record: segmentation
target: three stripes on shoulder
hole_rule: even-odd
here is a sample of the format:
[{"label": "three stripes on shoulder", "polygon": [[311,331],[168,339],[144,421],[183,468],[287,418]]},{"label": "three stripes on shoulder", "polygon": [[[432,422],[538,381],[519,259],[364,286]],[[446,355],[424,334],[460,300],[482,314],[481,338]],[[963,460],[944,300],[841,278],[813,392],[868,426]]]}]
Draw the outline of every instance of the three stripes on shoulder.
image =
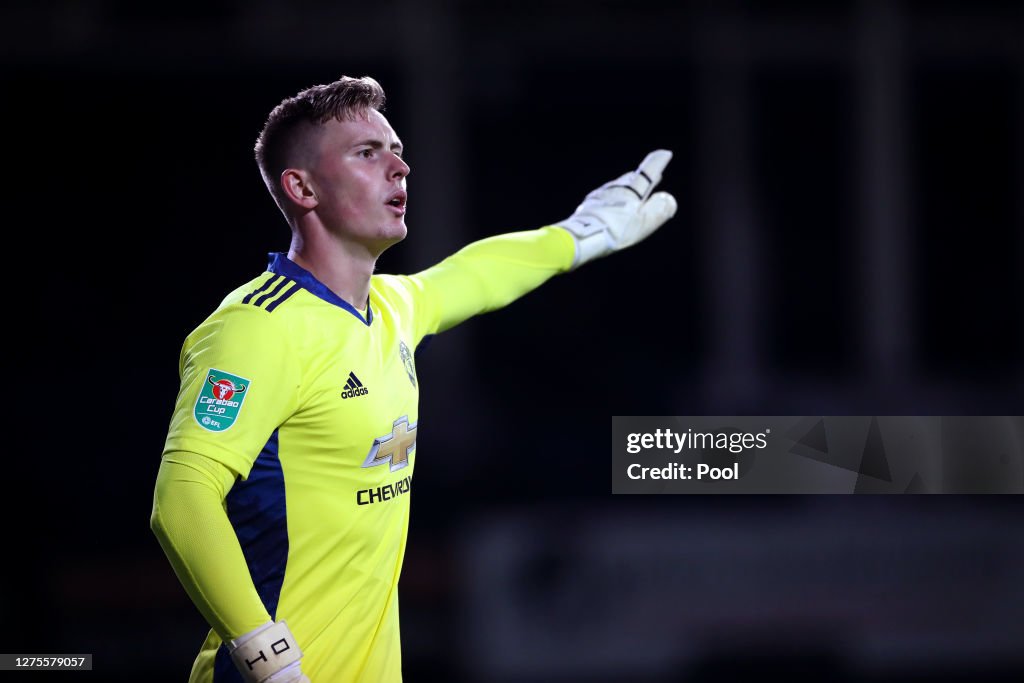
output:
[{"label": "three stripes on shoulder", "polygon": [[283,275],[275,274],[268,278],[260,287],[246,295],[242,300],[241,304],[251,304],[257,307],[261,307],[270,313],[278,306],[293,295],[300,287],[299,283]]}]

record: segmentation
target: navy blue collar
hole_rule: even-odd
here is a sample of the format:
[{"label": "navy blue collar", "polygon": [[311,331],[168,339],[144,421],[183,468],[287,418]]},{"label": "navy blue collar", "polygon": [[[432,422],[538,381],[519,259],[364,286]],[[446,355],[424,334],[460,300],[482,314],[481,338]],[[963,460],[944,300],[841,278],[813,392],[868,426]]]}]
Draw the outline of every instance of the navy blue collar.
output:
[{"label": "navy blue collar", "polygon": [[288,258],[285,252],[272,252],[268,254],[269,260],[268,271],[291,279],[315,296],[329,303],[337,306],[351,313],[368,327],[372,322],[372,310],[367,300],[366,318],[351,304],[338,296],[311,273]]}]

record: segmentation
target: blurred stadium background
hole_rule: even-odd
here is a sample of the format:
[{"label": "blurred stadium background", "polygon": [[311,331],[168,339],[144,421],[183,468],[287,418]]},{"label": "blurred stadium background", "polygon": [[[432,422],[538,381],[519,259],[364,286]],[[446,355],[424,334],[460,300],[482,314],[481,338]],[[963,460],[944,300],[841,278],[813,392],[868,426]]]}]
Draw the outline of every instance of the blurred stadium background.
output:
[{"label": "blurred stadium background", "polygon": [[19,409],[10,425],[4,652],[94,653],[96,670],[70,680],[182,682],[206,631],[148,529],[153,480],[177,384],[177,357],[182,339],[230,289],[265,267],[266,252],[287,249],[288,233],[260,179],[250,149],[267,113],[282,97],[341,75],[374,75],[389,93],[388,116],[405,143],[412,168],[408,240],[381,258],[380,271],[407,272],[426,267],[472,239],[560,220],[592,188],[631,167],[655,146],[676,151],[663,184],[681,202],[678,217],[643,245],[554,281],[514,305],[438,337],[418,352],[422,421],[410,538],[401,587],[405,671],[408,681],[552,682],[1024,680],[1024,507],[1019,496],[611,497],[609,443],[611,415],[1021,415],[1024,398],[1024,15],[1021,2],[897,2],[388,1],[349,6],[335,2],[71,0],[3,3],[0,15],[9,240],[18,277],[9,277],[11,395]]}]

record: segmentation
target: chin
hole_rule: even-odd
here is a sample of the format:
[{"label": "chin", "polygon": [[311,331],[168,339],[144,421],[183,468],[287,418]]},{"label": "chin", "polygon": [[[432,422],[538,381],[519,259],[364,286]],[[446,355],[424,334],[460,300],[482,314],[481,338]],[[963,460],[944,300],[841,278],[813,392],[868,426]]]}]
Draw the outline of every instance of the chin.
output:
[{"label": "chin", "polygon": [[389,246],[397,243],[405,239],[407,235],[407,228],[403,221],[403,223],[396,227],[390,227],[385,233],[384,240],[388,242]]},{"label": "chin", "polygon": [[403,221],[399,226],[390,226],[386,229],[382,230],[380,237],[376,240],[377,246],[376,251],[378,255],[388,248],[404,240],[407,235],[407,229]]}]

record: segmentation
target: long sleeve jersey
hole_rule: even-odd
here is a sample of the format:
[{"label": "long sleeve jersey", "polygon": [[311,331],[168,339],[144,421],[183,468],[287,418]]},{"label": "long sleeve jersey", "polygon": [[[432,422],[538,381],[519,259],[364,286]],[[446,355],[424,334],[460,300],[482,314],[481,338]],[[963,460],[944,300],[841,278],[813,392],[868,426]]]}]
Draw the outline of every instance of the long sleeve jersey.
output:
[{"label": "long sleeve jersey", "polygon": [[405,550],[419,420],[415,349],[424,337],[445,330],[473,316],[502,307],[571,266],[575,249],[572,237],[560,227],[545,228],[481,239],[427,270],[410,276],[373,275],[366,312],[355,309],[283,254],[272,254],[268,270],[228,295],[219,307],[186,338],[180,358],[180,387],[162,457],[154,499],[152,527],[191,599],[212,627],[192,669],[191,683],[241,681],[223,643],[270,620],[285,620],[304,652],[302,668],[313,682],[401,681],[401,658],[397,587]]}]

